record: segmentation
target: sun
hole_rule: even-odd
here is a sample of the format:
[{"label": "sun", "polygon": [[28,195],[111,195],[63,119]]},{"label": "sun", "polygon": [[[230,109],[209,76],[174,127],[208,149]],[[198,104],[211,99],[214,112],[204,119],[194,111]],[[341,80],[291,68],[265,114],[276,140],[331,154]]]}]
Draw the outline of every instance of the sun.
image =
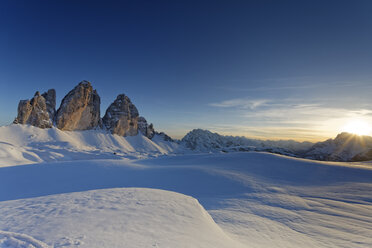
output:
[{"label": "sun", "polygon": [[359,135],[369,135],[371,131],[371,127],[370,126],[367,122],[360,120],[355,120],[348,122],[342,129],[342,131]]}]

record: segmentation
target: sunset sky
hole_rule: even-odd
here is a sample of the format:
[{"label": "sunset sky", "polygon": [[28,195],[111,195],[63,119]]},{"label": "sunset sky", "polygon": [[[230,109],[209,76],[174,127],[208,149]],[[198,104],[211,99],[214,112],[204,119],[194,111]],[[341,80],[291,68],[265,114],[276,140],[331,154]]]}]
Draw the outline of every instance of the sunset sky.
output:
[{"label": "sunset sky", "polygon": [[152,122],[157,130],[164,131],[173,137],[180,138],[193,128],[201,128],[225,134],[267,139],[323,140],[334,136],[343,130],[349,121],[360,120],[372,125],[372,1],[364,0],[338,1],[264,1],[122,1],[119,5],[118,1],[0,1],[0,125],[6,125],[12,122],[17,113],[17,106],[20,99],[31,98],[37,89],[42,92],[54,87],[57,92],[57,107],[65,94],[82,80],[90,80],[101,97],[101,116],[118,94],[123,93],[129,96],[142,115]]}]

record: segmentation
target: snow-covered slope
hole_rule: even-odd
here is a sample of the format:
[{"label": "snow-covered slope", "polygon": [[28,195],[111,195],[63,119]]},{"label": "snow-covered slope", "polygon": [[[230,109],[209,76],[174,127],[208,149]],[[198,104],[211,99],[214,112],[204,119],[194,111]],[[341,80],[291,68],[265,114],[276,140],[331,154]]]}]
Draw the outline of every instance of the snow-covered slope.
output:
[{"label": "snow-covered slope", "polygon": [[275,141],[271,140],[267,140],[249,139],[245,137],[233,136],[225,136],[205,130],[199,129],[195,129],[190,132],[182,139],[180,143],[186,147],[192,150],[202,152],[219,151],[223,151],[227,152],[232,151],[264,151],[288,155],[292,155],[292,156],[307,150],[313,145],[309,142],[299,142],[291,140],[279,140]]},{"label": "snow-covered slope", "polygon": [[[15,248],[23,240],[55,247],[233,247],[232,239],[248,247],[305,248],[321,247],[354,248],[372,248],[372,166],[368,163],[319,162],[264,153],[246,152],[224,154],[195,154],[159,157],[142,160],[79,160],[4,167],[0,168],[0,237],[5,243],[2,248],[13,242]],[[223,234],[194,199],[167,191],[177,192],[196,198],[222,229]],[[144,189],[115,190],[124,187],[149,188],[167,190],[158,192]]]},{"label": "snow-covered slope", "polygon": [[[167,142],[159,135],[150,140],[140,135],[126,138],[95,130],[66,132],[55,129],[41,129],[29,126],[11,125],[0,129],[0,248],[43,247],[90,247],[253,247],[302,248],[323,247],[366,248],[372,247],[372,167],[371,163],[322,162],[288,157],[261,152],[210,153],[167,156],[157,156],[164,154],[184,153],[184,143]],[[208,134],[207,144],[212,144],[216,151],[221,151],[227,147],[234,151],[253,145],[242,138],[226,138]],[[210,149],[208,145],[194,150],[201,151]],[[358,151],[358,146],[351,145],[348,149]],[[273,143],[266,141],[263,146],[272,147]],[[288,148],[296,143],[284,142]],[[204,140],[195,139],[197,146]]]},{"label": "snow-covered slope", "polygon": [[0,127],[0,166],[23,164],[41,162],[93,159],[118,159],[124,157],[131,157],[136,158],[161,155],[176,151],[179,146],[174,142],[165,141],[158,137],[151,140],[140,134],[136,136],[125,137],[114,135],[102,130],[72,131],[62,131],[56,128],[42,129],[27,125],[14,125],[4,126]]},{"label": "snow-covered slope", "polygon": [[124,247],[128,248],[159,247],[206,247],[224,248],[243,247],[224,233],[221,228],[217,225],[196,199],[174,192],[152,189],[134,188],[126,189],[106,189],[46,196],[12,201],[0,202],[0,226],[4,227],[4,222],[11,231],[0,231],[0,248],[10,247],[14,248],[27,247],[57,247],[87,247],[92,248],[97,247],[101,248]]}]

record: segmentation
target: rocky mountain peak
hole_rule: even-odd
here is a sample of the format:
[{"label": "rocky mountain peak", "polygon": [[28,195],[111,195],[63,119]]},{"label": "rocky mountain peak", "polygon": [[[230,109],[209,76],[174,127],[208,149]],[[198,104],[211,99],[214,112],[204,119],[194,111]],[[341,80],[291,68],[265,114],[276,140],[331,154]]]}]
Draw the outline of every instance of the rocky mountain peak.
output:
[{"label": "rocky mountain peak", "polygon": [[[56,112],[56,92],[53,88],[42,94],[38,91],[35,92],[34,97],[30,100],[21,100],[19,104],[17,117],[13,122],[17,124],[27,124],[42,128],[51,128],[54,124],[58,129],[71,131],[76,130],[85,130],[99,128],[105,128],[113,134],[124,136],[132,136],[137,135],[139,130],[145,136],[152,139],[156,133],[152,124],[148,124],[144,117],[140,117],[137,108],[125,94],[119,94],[113,103],[108,108],[102,120],[100,117],[100,98],[97,92],[89,81],[83,80],[76,86],[64,97],[58,110]],[[164,134],[165,139],[171,140],[172,139]]]},{"label": "rocky mountain peak", "polygon": [[113,133],[122,136],[132,136],[138,134],[138,120],[139,114],[137,109],[128,97],[124,94],[119,94],[114,102],[110,104],[110,105],[106,111],[105,115],[102,120],[105,127]]},{"label": "rocky mountain peak", "polygon": [[91,87],[92,86],[90,82],[86,80],[82,80],[78,85],[79,86],[80,85],[86,87]]},{"label": "rocky mountain peak", "polygon": [[57,112],[55,121],[58,128],[62,130],[84,130],[93,129],[99,126],[101,122],[100,119],[100,98],[97,92],[92,87],[90,82],[86,81],[82,81],[62,99],[61,105]]},{"label": "rocky mountain peak", "polygon": [[48,128],[52,127],[53,122],[52,121],[54,116],[49,113],[47,105],[46,100],[40,93],[39,91],[36,91],[33,98],[29,100],[20,100],[18,107],[18,113],[16,118],[13,123],[18,124],[27,124],[42,128]]},{"label": "rocky mountain peak", "polygon": [[49,89],[48,91],[43,93],[42,95],[45,99],[46,103],[46,107],[49,114],[49,116],[52,122],[54,121],[54,119],[56,112],[56,93],[55,89]]}]

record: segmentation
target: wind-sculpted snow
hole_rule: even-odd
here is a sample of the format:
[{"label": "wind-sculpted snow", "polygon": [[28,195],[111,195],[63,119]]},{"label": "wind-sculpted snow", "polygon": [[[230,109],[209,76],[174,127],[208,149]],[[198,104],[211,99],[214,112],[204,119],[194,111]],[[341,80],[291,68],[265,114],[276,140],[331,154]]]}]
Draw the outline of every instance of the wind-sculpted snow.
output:
[{"label": "wind-sculpted snow", "polygon": [[24,234],[11,232],[3,231],[0,230],[0,248],[51,248],[48,245],[28,235]]},{"label": "wind-sculpted snow", "polygon": [[[0,202],[0,226],[4,227],[4,223],[8,223],[6,227],[17,232],[0,232],[0,243],[2,235],[6,238],[3,243],[11,246],[0,246],[16,248],[27,247],[41,248],[58,247],[78,247],[101,248],[124,247],[128,248],[159,247],[207,247],[223,248],[244,247],[224,233],[211,217],[194,198],[173,192],[151,189],[144,189],[133,188],[129,189],[110,189],[89,191],[40,197],[6,202]],[[29,235],[41,238],[43,242],[36,240]],[[11,238],[16,239],[18,243],[10,242]],[[21,246],[21,240],[25,245]]]},{"label": "wind-sculpted snow", "polygon": [[[368,163],[319,162],[302,159],[297,159],[266,153],[240,152],[224,154],[195,154],[159,157],[142,160],[98,160],[59,162],[7,167],[0,168],[0,230],[25,234],[54,247],[123,247],[172,247],[231,247],[237,241],[248,247],[261,247],[298,248],[321,247],[368,248],[372,246],[372,173],[372,165]],[[131,187],[167,190],[164,194],[140,189],[131,195],[129,191],[111,188],[127,188]],[[196,198],[223,230],[219,229],[194,199],[167,191],[177,192]]]}]

